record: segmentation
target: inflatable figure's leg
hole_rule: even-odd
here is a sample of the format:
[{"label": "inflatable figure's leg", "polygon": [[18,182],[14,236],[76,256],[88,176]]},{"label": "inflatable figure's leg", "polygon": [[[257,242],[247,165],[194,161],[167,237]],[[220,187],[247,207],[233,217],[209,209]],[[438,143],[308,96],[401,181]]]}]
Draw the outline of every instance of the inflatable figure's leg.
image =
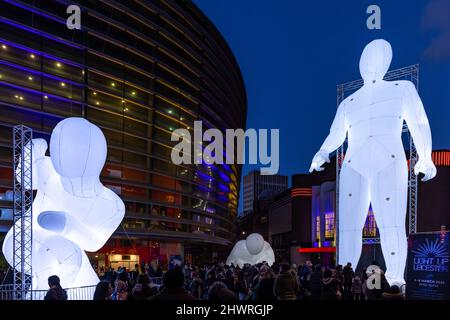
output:
[{"label": "inflatable figure's leg", "polygon": [[407,197],[407,191],[408,177],[406,161],[402,160],[397,160],[378,173],[372,181],[371,190],[372,205],[374,212],[377,225],[379,229],[381,245],[386,265],[386,277],[390,284],[397,282],[404,283],[404,275],[407,253],[407,242],[405,224]]},{"label": "inflatable figure's leg", "polygon": [[35,234],[33,241],[35,242],[33,246],[33,288],[39,290],[48,290],[48,277],[52,275],[57,275],[61,280],[61,285],[63,288],[72,287],[74,282],[80,271],[82,264],[82,256],[84,253],[75,243],[62,237],[56,236],[45,236],[41,237],[39,234]]},{"label": "inflatable figure's leg", "polygon": [[338,230],[339,234],[338,245],[338,263],[344,265],[350,261],[355,268],[360,258],[362,247],[362,231],[370,204],[368,180],[349,166],[344,166],[341,171],[340,177],[339,202],[339,223]]}]

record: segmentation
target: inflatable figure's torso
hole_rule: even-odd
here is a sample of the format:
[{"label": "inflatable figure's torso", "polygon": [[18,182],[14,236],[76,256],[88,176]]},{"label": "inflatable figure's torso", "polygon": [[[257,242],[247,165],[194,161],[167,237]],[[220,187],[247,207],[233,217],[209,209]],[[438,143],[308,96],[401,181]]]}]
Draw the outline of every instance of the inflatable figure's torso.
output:
[{"label": "inflatable figure's torso", "polygon": [[404,117],[403,99],[405,90],[405,81],[399,81],[391,82],[385,81],[378,81],[374,83],[365,85],[359,90],[345,100],[343,112],[348,130],[348,148],[343,165],[349,166],[357,171],[361,174],[368,177],[372,176],[387,166],[394,161],[400,159],[405,160],[405,154],[401,139]]}]

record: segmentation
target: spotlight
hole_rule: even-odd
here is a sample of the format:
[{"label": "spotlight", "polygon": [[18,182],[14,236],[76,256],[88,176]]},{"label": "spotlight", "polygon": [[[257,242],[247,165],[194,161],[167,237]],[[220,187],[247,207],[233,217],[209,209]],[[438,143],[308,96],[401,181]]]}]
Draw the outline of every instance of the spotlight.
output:
[{"label": "spotlight", "polygon": [[62,66],[60,62],[57,62],[56,65],[59,69],[61,66]]},{"label": "spotlight", "polygon": [[65,87],[67,85],[63,82],[62,82],[59,84],[63,87]]}]

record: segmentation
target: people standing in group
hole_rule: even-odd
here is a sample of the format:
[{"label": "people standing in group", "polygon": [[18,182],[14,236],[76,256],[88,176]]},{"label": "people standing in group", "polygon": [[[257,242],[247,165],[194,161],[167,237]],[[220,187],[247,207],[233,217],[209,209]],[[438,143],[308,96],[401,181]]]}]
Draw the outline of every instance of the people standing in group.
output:
[{"label": "people standing in group", "polygon": [[[192,299],[208,299],[216,301],[220,297],[231,300],[236,296],[239,300],[247,300],[262,301],[308,299],[315,300],[373,300],[382,299],[391,300],[404,298],[401,291],[394,287],[390,288],[381,269],[371,267],[368,274],[366,269],[360,277],[356,276],[349,262],[343,269],[341,265],[333,269],[326,269],[320,265],[312,266],[309,261],[297,268],[296,264],[275,263],[271,266],[264,262],[253,265],[235,266],[217,262],[203,265],[187,265],[173,267],[181,272],[183,280],[180,288],[169,279],[175,280],[177,276],[172,274],[159,290],[159,285],[154,285],[146,272],[139,273],[134,285],[130,279],[130,274],[134,277],[133,273],[141,271],[137,265],[130,273],[123,267],[119,267],[120,273],[116,273],[112,268],[107,269],[103,278],[106,282],[97,284],[94,300],[128,300],[133,299],[142,300],[159,296],[154,299],[173,299],[177,296]],[[366,284],[375,273],[381,280],[381,288],[372,288]],[[163,275],[162,270],[154,261],[151,266],[146,264],[150,273]],[[107,280],[114,278],[115,273],[119,278],[113,283]],[[142,270],[146,270],[145,263]],[[113,288],[113,294],[109,293]]]}]

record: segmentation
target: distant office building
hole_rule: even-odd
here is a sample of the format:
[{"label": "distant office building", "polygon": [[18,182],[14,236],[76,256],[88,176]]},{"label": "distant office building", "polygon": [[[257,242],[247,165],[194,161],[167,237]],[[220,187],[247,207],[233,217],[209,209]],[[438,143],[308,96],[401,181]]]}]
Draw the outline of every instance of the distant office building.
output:
[{"label": "distant office building", "polygon": [[256,171],[251,171],[248,175],[244,176],[244,182],[243,211],[244,215],[254,211],[255,207],[256,201],[260,199],[261,192],[268,190],[272,191],[276,193],[280,193],[284,191],[288,188],[288,177],[281,175],[261,175],[259,170],[254,170]]}]

